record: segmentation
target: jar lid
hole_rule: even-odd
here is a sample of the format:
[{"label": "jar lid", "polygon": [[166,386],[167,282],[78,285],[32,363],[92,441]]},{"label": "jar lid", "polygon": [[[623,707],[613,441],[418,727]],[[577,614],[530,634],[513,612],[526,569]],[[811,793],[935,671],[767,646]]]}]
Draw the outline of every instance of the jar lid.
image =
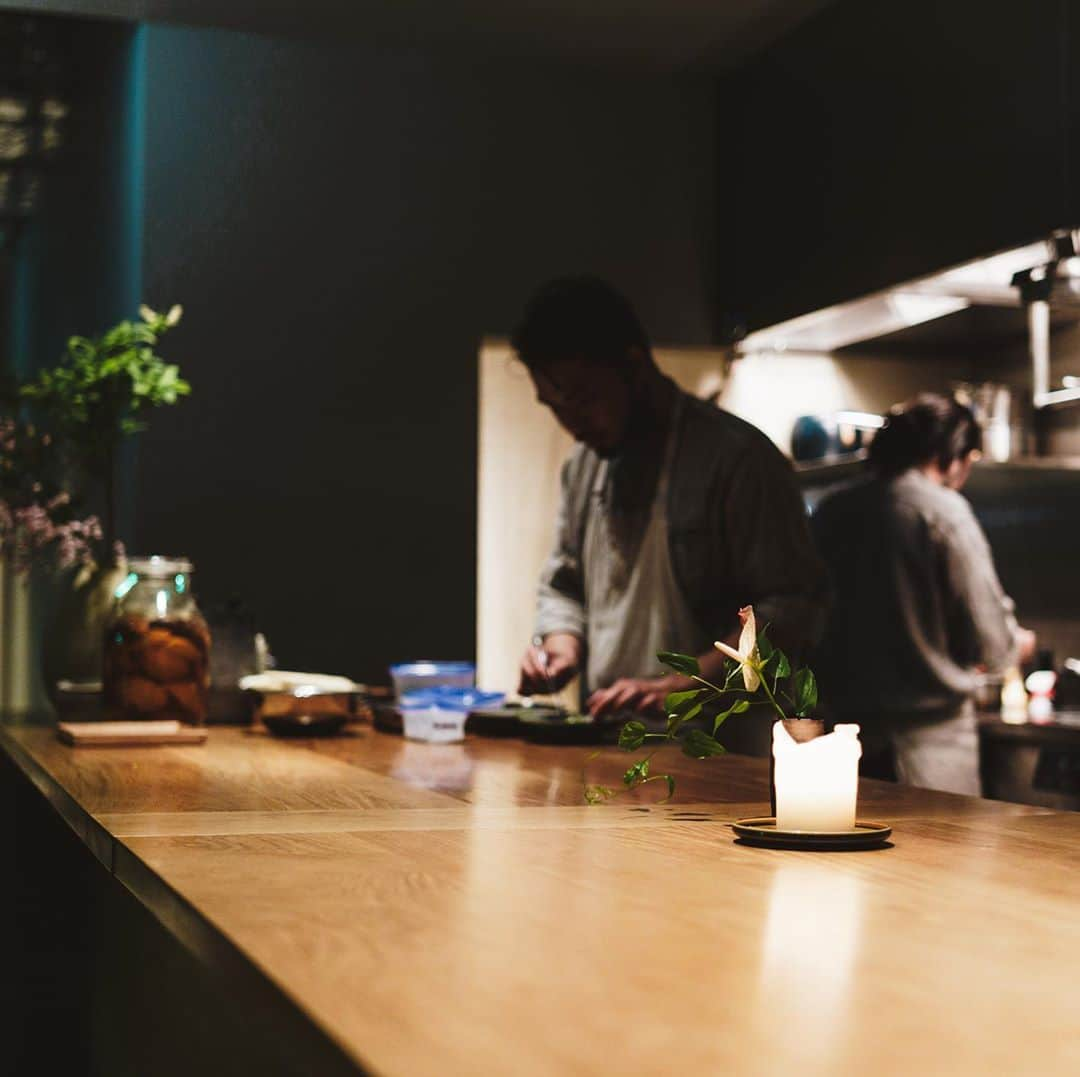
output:
[{"label": "jar lid", "polygon": [[145,577],[167,577],[182,573],[190,573],[194,570],[191,561],[184,557],[167,557],[154,555],[149,557],[140,557],[128,558],[127,565],[129,571]]},{"label": "jar lid", "polygon": [[393,676],[433,677],[442,675],[475,674],[475,663],[463,661],[415,660],[391,665],[390,670]]},{"label": "jar lid", "polygon": [[403,694],[398,703],[398,710],[436,709],[458,711],[468,711],[477,707],[491,707],[500,704],[505,698],[505,694],[500,692],[485,692],[476,689],[442,685],[434,688],[420,689]]}]

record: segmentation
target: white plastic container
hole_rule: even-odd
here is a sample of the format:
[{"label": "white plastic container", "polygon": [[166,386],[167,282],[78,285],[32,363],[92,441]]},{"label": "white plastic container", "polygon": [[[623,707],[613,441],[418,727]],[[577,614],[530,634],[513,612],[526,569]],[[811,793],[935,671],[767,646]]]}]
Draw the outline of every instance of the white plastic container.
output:
[{"label": "white plastic container", "polygon": [[466,718],[474,707],[495,706],[503,701],[503,693],[484,693],[471,688],[442,685],[435,688],[427,688],[403,694],[398,701],[398,708],[402,716],[403,732],[406,738],[431,743],[451,743],[464,740]]},{"label": "white plastic container", "polygon": [[463,710],[451,710],[438,707],[421,707],[401,706],[404,736],[409,739],[431,743],[453,743],[465,740],[465,724],[468,712]]}]

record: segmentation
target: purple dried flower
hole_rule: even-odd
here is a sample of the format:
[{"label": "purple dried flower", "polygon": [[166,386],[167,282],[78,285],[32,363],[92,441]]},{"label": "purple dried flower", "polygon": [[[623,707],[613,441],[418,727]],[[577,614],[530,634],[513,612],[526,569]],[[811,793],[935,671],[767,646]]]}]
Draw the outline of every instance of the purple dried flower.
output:
[{"label": "purple dried flower", "polygon": [[59,469],[55,451],[49,449],[50,439],[27,424],[20,425],[7,416],[0,419],[0,551],[18,573],[26,574],[36,562],[48,557],[62,568],[93,559],[93,544],[101,541],[102,529],[96,517],[79,518],[73,515],[70,493],[48,477]]}]

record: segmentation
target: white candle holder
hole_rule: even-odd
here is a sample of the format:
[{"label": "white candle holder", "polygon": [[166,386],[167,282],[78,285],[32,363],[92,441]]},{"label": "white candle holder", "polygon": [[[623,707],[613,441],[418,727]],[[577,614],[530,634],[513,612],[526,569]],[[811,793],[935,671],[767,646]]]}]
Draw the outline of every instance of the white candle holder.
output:
[{"label": "white candle holder", "polygon": [[781,721],[773,727],[773,751],[775,763],[776,823],[778,830],[806,831],[832,833],[852,830],[855,826],[859,760],[861,753],[858,725],[837,725],[832,733],[801,743],[792,738]]},{"label": "white candle holder", "polygon": [[891,834],[891,829],[883,824],[856,821],[858,763],[862,753],[858,725],[837,725],[832,733],[800,742],[793,738],[781,721],[773,726],[773,745],[776,818],[739,820],[734,826],[739,838],[760,844],[797,845],[820,847],[866,846],[880,844]]}]

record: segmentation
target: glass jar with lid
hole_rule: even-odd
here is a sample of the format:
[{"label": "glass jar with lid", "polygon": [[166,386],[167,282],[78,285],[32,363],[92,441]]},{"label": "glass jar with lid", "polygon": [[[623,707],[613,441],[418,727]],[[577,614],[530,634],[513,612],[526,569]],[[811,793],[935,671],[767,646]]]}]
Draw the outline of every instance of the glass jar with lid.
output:
[{"label": "glass jar with lid", "polygon": [[192,563],[186,558],[157,557],[128,559],[128,574],[116,590],[116,609],[104,639],[103,699],[110,717],[129,719],[176,719],[189,724],[202,724],[206,721],[209,683],[210,632],[191,592]]}]

